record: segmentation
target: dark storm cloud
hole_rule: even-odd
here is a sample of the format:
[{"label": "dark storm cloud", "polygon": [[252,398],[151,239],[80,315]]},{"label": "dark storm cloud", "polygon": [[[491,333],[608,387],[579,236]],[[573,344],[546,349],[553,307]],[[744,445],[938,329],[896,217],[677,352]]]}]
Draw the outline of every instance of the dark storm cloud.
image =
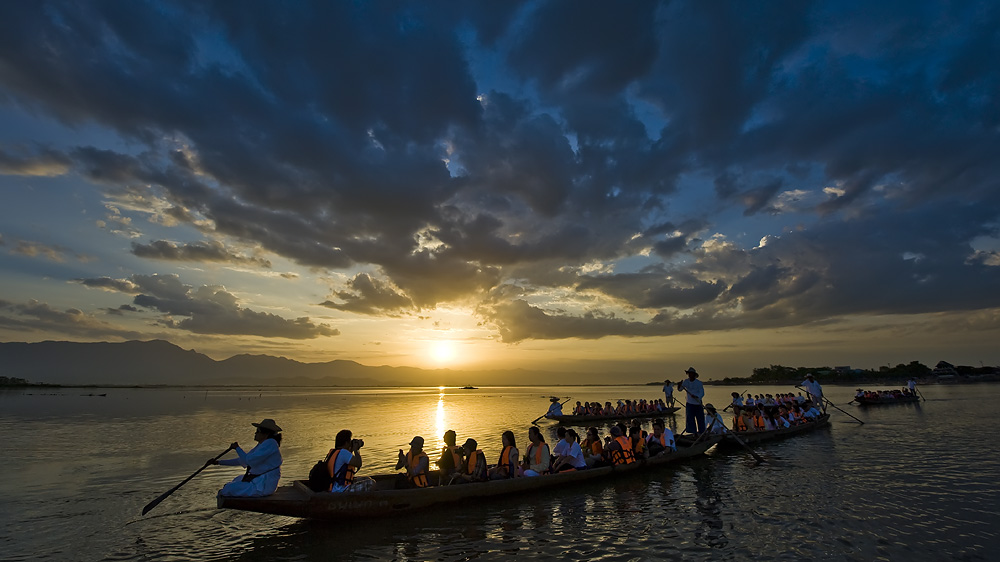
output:
[{"label": "dark storm cloud", "polygon": [[[162,224],[189,223],[210,239],[224,238],[315,268],[371,268],[379,277],[357,275],[324,305],[365,314],[394,313],[476,298],[507,339],[649,335],[816,322],[849,314],[890,314],[993,306],[996,298],[984,288],[997,280],[996,254],[969,247],[977,236],[995,237],[1000,208],[1000,71],[1000,7],[991,2],[870,4],[797,1],[780,2],[675,2],[325,3],[0,3],[0,101],[73,126],[95,125],[124,136],[125,144],[57,149],[29,143],[0,147],[0,174],[78,175],[126,198]],[[322,334],[323,327],[241,309],[227,291],[138,276],[124,280],[83,279],[84,284],[137,294],[148,308],[190,318],[167,325],[214,333],[235,333],[241,321],[254,333]],[[160,240],[133,249],[145,257],[266,265],[214,243],[176,244]],[[627,319],[619,312],[572,313],[519,299],[553,290],[642,310],[650,319]],[[741,247],[723,216],[734,207],[771,241],[759,248]],[[793,213],[781,205],[784,191],[802,192]],[[644,262],[628,272],[607,273],[624,258]],[[583,266],[600,262],[606,273],[585,273]]]},{"label": "dark storm cloud", "polygon": [[[237,298],[220,286],[202,286],[196,289],[189,285],[183,284],[177,275],[157,275],[134,275],[127,279],[98,278],[76,280],[85,286],[118,291],[137,295],[132,299],[135,306],[158,311],[164,315],[158,322],[164,326],[202,334],[249,335],[295,339],[311,339],[319,337],[339,335],[340,331],[323,324],[316,324],[306,317],[291,320],[269,313],[255,311],[241,306]],[[122,305],[122,310],[137,310],[132,306]],[[173,316],[188,317],[177,321]]]},{"label": "dark storm cloud", "polygon": [[395,290],[385,282],[374,278],[367,274],[361,273],[350,280],[347,284],[350,290],[334,292],[334,296],[344,302],[325,301],[319,305],[333,309],[370,315],[381,314],[395,314],[401,311],[413,308],[413,303],[411,299]]},{"label": "dark storm cloud", "polygon": [[164,240],[158,240],[146,244],[132,243],[132,252],[135,256],[170,261],[186,261],[231,263],[239,265],[253,265],[270,269],[271,264],[268,260],[259,258],[240,255],[231,251],[218,241],[201,241],[183,244],[179,244]]},{"label": "dark storm cloud", "polygon": [[0,307],[5,312],[0,312],[0,326],[21,332],[58,333],[76,337],[92,338],[97,337],[114,337],[128,339],[138,339],[145,336],[140,332],[122,329],[117,326],[103,322],[75,308],[58,310],[46,303],[34,300],[23,303],[2,303]]}]

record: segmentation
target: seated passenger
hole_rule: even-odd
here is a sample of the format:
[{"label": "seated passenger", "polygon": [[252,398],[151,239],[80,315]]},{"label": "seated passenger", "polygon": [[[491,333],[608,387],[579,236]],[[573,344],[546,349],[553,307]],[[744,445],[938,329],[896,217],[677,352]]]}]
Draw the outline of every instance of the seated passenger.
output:
[{"label": "seated passenger", "polygon": [[538,427],[533,426],[528,429],[528,437],[531,444],[528,447],[523,467],[523,475],[529,477],[537,476],[548,473],[551,459],[550,449]]},{"label": "seated passenger", "polygon": [[646,439],[648,454],[651,457],[661,453],[665,451],[668,452],[676,451],[676,445],[674,435],[672,431],[666,428],[663,420],[658,418],[654,420],[652,425],[653,431]]},{"label": "seated passenger", "polygon": [[422,437],[416,435],[409,444],[411,449],[404,455],[403,450],[399,449],[396,469],[405,468],[406,474],[398,474],[395,487],[399,489],[428,487],[429,460],[423,449],[424,441]]},{"label": "seated passenger", "polygon": [[587,466],[592,467],[597,466],[600,462],[603,456],[603,446],[602,441],[599,436],[597,428],[593,427],[587,429],[586,437],[581,446]]},{"label": "seated passenger", "polygon": [[461,467],[461,471],[456,474],[453,481],[457,483],[480,482],[487,481],[489,477],[487,470],[487,463],[483,451],[479,450],[477,442],[469,437],[462,447],[466,460]]},{"label": "seated passenger", "polygon": [[723,434],[728,431],[721,416],[712,404],[709,403],[704,405],[706,416],[705,422],[708,429],[712,434]]},{"label": "seated passenger", "polygon": [[515,442],[515,437],[512,431],[508,430],[503,432],[501,437],[503,449],[499,458],[497,465],[489,470],[489,479],[496,480],[518,477],[517,465],[519,454]]},{"label": "seated passenger", "polygon": [[633,454],[636,459],[642,459],[647,458],[645,437],[644,437],[640,425],[634,425],[630,428],[628,436],[632,446]]},{"label": "seated passenger", "polygon": [[587,468],[586,462],[578,439],[577,433],[572,429],[567,429],[565,434],[564,441],[566,444],[564,448],[565,452],[553,461],[552,469],[552,473],[573,470],[581,470]]},{"label": "seated passenger", "polygon": [[622,429],[617,425],[612,427],[610,431],[612,440],[605,448],[605,459],[613,465],[630,464],[635,462],[635,458],[632,449],[631,442],[628,438],[624,436]]},{"label": "seated passenger", "polygon": [[355,473],[363,466],[360,450],[364,445],[363,439],[353,439],[352,431],[345,429],[339,432],[335,439],[335,450],[331,450],[327,457],[327,467],[329,475],[332,480],[329,491],[333,493],[366,491],[374,488],[374,481],[370,478],[356,478]]},{"label": "seated passenger", "polygon": [[456,433],[452,430],[447,430],[443,437],[445,445],[442,450],[441,458],[436,462],[439,469],[439,484],[445,484],[451,477],[451,476],[461,468],[463,459],[461,447],[456,445]]}]

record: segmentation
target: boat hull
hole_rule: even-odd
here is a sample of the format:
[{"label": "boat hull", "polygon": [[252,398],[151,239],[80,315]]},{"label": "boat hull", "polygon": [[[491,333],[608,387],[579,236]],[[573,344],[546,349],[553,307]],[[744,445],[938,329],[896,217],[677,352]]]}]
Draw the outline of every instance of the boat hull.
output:
[{"label": "boat hull", "polygon": [[855,398],[854,402],[861,406],[871,406],[888,405],[910,403],[915,403],[920,401],[920,396],[911,396],[909,397],[903,397],[892,399],[877,399]]},{"label": "boat hull", "polygon": [[[666,465],[702,454],[721,440],[721,436],[713,436],[692,447],[686,447],[669,454],[663,454],[628,465],[605,467],[533,477],[524,477],[506,480],[416,489],[378,489],[374,491],[342,493],[314,492],[302,481],[295,481],[293,485],[281,486],[273,495],[257,498],[218,496],[218,507],[303,518],[335,520],[365,517],[376,517],[422,510],[434,505],[511,496],[533,491],[638,472],[654,467]],[[374,476],[378,487],[391,486],[395,474]]]},{"label": "boat hull", "polygon": [[672,415],[681,408],[675,407],[671,407],[662,411],[633,414],[604,416],[580,415],[546,416],[544,418],[557,422],[567,424],[590,425],[594,422],[600,423],[601,422],[621,420],[642,419],[661,417],[667,415]]}]

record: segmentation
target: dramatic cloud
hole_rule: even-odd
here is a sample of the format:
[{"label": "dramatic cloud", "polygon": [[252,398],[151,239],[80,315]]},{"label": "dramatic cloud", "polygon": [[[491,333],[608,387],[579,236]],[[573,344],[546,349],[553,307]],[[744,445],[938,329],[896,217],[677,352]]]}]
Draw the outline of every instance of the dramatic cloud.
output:
[{"label": "dramatic cloud", "polygon": [[[85,286],[134,294],[133,304],[138,307],[155,310],[163,314],[159,322],[163,326],[204,334],[248,335],[294,339],[310,339],[325,336],[339,335],[339,331],[324,324],[316,324],[305,317],[290,320],[271,313],[253,311],[240,305],[237,298],[220,286],[203,286],[196,289],[182,283],[177,275],[134,275],[127,279],[94,278],[76,280]],[[134,307],[124,305],[119,309],[133,311]],[[178,321],[175,316],[187,317]]]},{"label": "dramatic cloud", "polygon": [[0,327],[27,333],[55,333],[87,339],[94,338],[111,337],[125,339],[137,339],[143,336],[141,332],[122,329],[116,326],[102,321],[75,308],[58,310],[43,302],[32,300],[26,303],[16,304],[0,301]]},{"label": "dramatic cloud", "polygon": [[[131,254],[161,262],[207,262],[270,269],[273,261],[351,279],[328,294],[303,296],[303,308],[316,304],[351,314],[397,316],[447,303],[471,303],[504,340],[656,335],[810,324],[856,315],[946,312],[999,306],[1000,150],[1000,6],[993,2],[857,5],[844,2],[603,2],[397,3],[322,2],[294,4],[0,2],[0,103],[74,131],[87,127],[100,133],[0,144],[0,173],[20,180],[75,181],[101,189],[104,207],[89,223],[132,241]],[[314,338],[338,333],[329,326],[247,309],[222,285],[186,286],[176,276],[115,273],[123,279],[100,277],[105,271],[67,276],[86,286],[136,295],[133,304],[158,313],[160,325],[202,333]],[[59,260],[70,254],[57,245],[8,242],[9,251]]]},{"label": "dramatic cloud", "polygon": [[132,253],[137,256],[147,258],[174,261],[220,262],[241,265],[254,265],[270,269],[271,264],[268,260],[254,257],[249,257],[236,254],[227,249],[220,241],[202,241],[178,245],[176,243],[164,240],[159,240],[146,244],[132,243]]}]

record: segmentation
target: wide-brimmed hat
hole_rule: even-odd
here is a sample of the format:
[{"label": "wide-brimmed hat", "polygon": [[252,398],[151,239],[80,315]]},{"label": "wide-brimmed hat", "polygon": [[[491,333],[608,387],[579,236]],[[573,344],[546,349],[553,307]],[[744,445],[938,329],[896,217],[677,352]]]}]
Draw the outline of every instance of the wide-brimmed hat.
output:
[{"label": "wide-brimmed hat", "polygon": [[556,397],[551,397],[550,400],[552,402],[559,402],[560,400],[560,398]]},{"label": "wide-brimmed hat", "polygon": [[270,431],[274,433],[278,433],[283,430],[277,425],[273,419],[267,418],[258,423],[252,423],[253,426],[258,428],[263,429]]},{"label": "wide-brimmed hat", "polygon": [[694,367],[690,367],[684,371],[686,373],[690,375],[690,374],[694,374],[696,377],[699,376],[697,372]]},{"label": "wide-brimmed hat", "polygon": [[717,409],[710,403],[706,403],[704,407],[708,410],[714,411]]},{"label": "wide-brimmed hat", "polygon": [[806,376],[808,378],[812,378],[814,377],[813,373],[807,373]]},{"label": "wide-brimmed hat", "polygon": [[409,444],[412,446],[418,447],[422,448],[424,444],[424,439],[420,436],[415,436],[411,441]]}]

